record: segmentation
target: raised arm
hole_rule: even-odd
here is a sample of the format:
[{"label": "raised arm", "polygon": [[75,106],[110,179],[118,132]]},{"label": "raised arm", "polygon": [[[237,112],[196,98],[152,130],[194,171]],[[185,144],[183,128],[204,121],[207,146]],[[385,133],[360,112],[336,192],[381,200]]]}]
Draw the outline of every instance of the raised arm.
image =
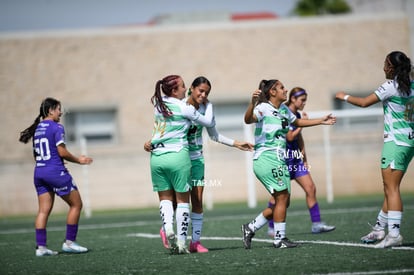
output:
[{"label": "raised arm", "polygon": [[258,101],[261,90],[255,90],[253,93],[252,98],[245,113],[244,120],[246,124],[249,124],[254,123],[258,121],[256,116],[254,114],[254,109]]}]

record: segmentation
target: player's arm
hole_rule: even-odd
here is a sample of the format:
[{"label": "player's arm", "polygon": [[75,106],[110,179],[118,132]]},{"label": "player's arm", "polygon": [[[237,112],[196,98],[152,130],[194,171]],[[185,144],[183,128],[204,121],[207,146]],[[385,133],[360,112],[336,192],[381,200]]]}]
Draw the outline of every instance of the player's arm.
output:
[{"label": "player's arm", "polygon": [[193,105],[187,105],[187,115],[185,115],[187,118],[202,126],[207,127],[214,127],[215,125],[215,119],[213,113],[213,108],[211,103],[207,103],[206,106],[206,110],[204,115],[203,115],[196,110]]},{"label": "player's arm", "polygon": [[64,143],[62,143],[57,146],[58,153],[60,157],[70,162],[81,164],[89,164],[93,162],[92,158],[82,155],[79,157],[74,156],[73,154],[68,151]]},{"label": "player's arm", "polygon": [[332,125],[336,123],[336,117],[332,116],[332,114],[330,114],[318,119],[296,119],[293,123],[295,126],[300,127],[309,127],[319,125]]},{"label": "player's arm", "polygon": [[258,101],[261,90],[255,90],[253,93],[252,98],[249,104],[245,113],[244,120],[246,124],[251,124],[259,121],[254,113],[254,109]]},{"label": "player's arm", "polygon": [[286,136],[286,140],[289,142],[291,142],[297,138],[300,134],[302,129],[301,127],[297,127],[297,128],[293,130],[289,130]]},{"label": "player's arm", "polygon": [[241,150],[245,151],[249,151],[253,150],[253,145],[247,142],[243,142],[235,140],[232,139],[224,136],[218,133],[217,129],[214,127],[208,127],[206,129],[209,135],[210,139],[214,140],[215,141],[226,145],[231,147],[235,147]]},{"label": "player's arm", "polygon": [[380,101],[378,97],[375,93],[371,93],[371,94],[365,97],[358,97],[349,95],[342,91],[337,93],[336,94],[336,98],[341,100],[346,101],[351,104],[363,108],[368,107]]}]

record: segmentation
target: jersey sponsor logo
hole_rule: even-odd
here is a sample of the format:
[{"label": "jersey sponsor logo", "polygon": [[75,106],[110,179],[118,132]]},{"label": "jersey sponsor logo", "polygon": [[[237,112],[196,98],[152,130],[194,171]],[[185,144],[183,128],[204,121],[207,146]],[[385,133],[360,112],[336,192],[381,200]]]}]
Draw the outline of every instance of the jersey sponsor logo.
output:
[{"label": "jersey sponsor logo", "polygon": [[162,142],[161,143],[151,144],[151,148],[153,149],[160,148],[164,148],[165,146]]},{"label": "jersey sponsor logo", "polygon": [[64,187],[58,188],[54,188],[54,192],[57,193],[58,192],[67,190],[69,188],[66,186]]}]

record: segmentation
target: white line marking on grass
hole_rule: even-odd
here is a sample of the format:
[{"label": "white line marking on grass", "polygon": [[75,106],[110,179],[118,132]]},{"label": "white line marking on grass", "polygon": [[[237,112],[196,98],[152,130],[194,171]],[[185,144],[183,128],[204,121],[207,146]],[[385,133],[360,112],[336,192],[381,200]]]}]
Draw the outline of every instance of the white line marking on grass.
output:
[{"label": "white line marking on grass", "polygon": [[[374,245],[355,243],[338,242],[332,241],[319,241],[300,240],[294,242],[305,244],[305,243],[320,244],[332,245],[339,246],[358,247],[371,248],[371,249],[375,248]],[[159,234],[139,233],[135,233],[131,234],[127,234],[127,237],[132,237],[153,238],[160,238]],[[243,239],[240,237],[221,237],[216,236],[212,237],[202,237],[202,240],[235,240],[240,241]],[[256,242],[273,243],[273,240],[269,239],[266,239],[254,238],[253,241]],[[401,247],[393,247],[392,249],[410,250],[414,250],[414,247],[403,246]],[[190,235],[188,238],[191,239]]]}]

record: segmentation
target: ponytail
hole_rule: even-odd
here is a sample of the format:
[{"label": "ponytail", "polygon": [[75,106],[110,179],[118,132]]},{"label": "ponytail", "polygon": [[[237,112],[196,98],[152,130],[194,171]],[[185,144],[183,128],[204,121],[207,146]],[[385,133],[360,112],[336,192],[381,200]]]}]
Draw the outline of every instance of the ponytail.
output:
[{"label": "ponytail", "polygon": [[39,109],[39,114],[34,121],[33,124],[21,132],[20,135],[19,141],[23,143],[27,144],[28,142],[33,136],[37,127],[41,120],[47,117],[50,109],[55,109],[61,104],[58,100],[49,97],[43,100]]},{"label": "ponytail", "polygon": [[394,78],[398,85],[398,89],[402,94],[407,96],[410,94],[411,90],[411,82],[410,75],[412,66],[411,65],[411,60],[403,53],[398,51],[394,51],[389,54],[388,55],[389,60],[394,70]]},{"label": "ponytail", "polygon": [[34,121],[34,123],[30,126],[21,132],[20,131],[20,136],[19,141],[25,144],[27,144],[30,139],[32,138],[37,127],[37,126],[40,122],[41,115],[39,114]]},{"label": "ponytail", "polygon": [[161,80],[158,80],[156,83],[154,95],[151,98],[151,102],[164,117],[168,117],[172,115],[172,112],[164,102],[162,98],[161,91],[167,96],[171,96],[173,89],[176,89],[178,86],[178,81],[181,77],[177,75],[170,75],[165,77]]}]

